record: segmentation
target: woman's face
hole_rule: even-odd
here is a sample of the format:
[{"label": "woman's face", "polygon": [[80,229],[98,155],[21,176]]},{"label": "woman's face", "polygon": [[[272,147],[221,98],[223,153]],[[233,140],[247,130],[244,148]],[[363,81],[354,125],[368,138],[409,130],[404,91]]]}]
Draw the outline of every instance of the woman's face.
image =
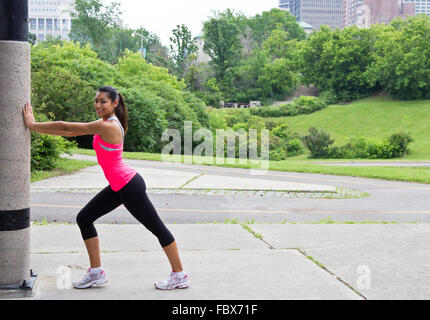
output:
[{"label": "woman's face", "polygon": [[114,114],[117,103],[114,103],[109,97],[108,93],[106,92],[97,92],[94,102],[94,107],[97,114],[97,116],[102,117],[111,116],[109,115]]}]

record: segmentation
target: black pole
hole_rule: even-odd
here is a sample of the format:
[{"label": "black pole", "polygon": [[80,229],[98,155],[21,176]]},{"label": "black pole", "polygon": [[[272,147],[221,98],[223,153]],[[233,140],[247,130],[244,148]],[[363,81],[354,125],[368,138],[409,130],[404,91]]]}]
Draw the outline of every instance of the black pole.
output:
[{"label": "black pole", "polygon": [[0,41],[28,41],[28,0],[0,0]]}]

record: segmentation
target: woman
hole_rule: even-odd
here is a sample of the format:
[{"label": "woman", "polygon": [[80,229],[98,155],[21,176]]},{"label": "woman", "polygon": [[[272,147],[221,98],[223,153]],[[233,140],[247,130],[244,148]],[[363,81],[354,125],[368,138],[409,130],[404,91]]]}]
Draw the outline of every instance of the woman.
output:
[{"label": "woman", "polygon": [[95,220],[113,210],[122,204],[129,210],[132,215],[157,237],[170,263],[172,270],[171,274],[166,280],[153,283],[157,289],[164,289],[187,288],[190,283],[187,275],[183,270],[175,240],[158,215],[146,193],[146,186],[144,180],[139,173],[125,164],[122,159],[124,137],[127,132],[127,112],[123,97],[114,87],[105,86],[98,89],[95,97],[94,106],[97,116],[103,118],[89,123],[78,123],[59,121],[41,123],[35,122],[32,107],[28,101],[23,109],[24,120],[29,129],[39,133],[64,136],[94,135],[93,146],[96,152],[98,162],[102,168],[109,185],[97,194],[77,215],[77,223],[79,227],[89,255],[90,267],[82,280],[73,284],[76,289],[88,288],[94,285],[99,285],[107,282],[107,278],[101,263],[98,235],[93,224]]}]

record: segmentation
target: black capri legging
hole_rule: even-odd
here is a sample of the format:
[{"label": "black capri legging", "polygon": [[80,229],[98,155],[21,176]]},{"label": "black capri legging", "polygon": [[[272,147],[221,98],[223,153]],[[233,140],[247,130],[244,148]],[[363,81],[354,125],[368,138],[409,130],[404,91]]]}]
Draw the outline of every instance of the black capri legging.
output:
[{"label": "black capri legging", "polygon": [[123,188],[116,192],[109,185],[97,194],[78,214],[76,220],[84,240],[97,237],[97,233],[93,224],[95,220],[115,209],[123,203],[130,213],[150,231],[157,237],[162,247],[167,246],[176,240],[166,227],[158,215],[154,207],[146,194],[146,186],[144,180],[138,172]]}]

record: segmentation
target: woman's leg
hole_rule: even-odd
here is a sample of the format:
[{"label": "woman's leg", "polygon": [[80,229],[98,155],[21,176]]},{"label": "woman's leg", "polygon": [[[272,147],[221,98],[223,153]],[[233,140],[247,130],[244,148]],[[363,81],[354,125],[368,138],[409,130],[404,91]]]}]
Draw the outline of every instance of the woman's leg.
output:
[{"label": "woman's leg", "polygon": [[90,267],[93,268],[97,268],[101,267],[101,261],[99,243],[99,239],[97,236],[86,240],[84,240],[87,250],[89,257],[90,263]]},{"label": "woman's leg", "polygon": [[96,229],[93,224],[95,220],[115,209],[121,204],[119,195],[112,190],[110,186],[107,186],[94,197],[78,214],[76,220],[79,227],[86,246],[90,261],[91,268],[96,268],[101,266],[101,262],[99,244],[99,240]]},{"label": "woman's leg", "polygon": [[172,271],[176,272],[180,272],[184,270],[183,269],[179,256],[178,249],[176,244],[176,240],[169,245],[162,248],[167,256],[172,268]]},{"label": "woman's leg", "polygon": [[121,201],[134,217],[140,222],[157,237],[169,261],[174,272],[178,272],[183,270],[175,239],[160,218],[146,193],[146,186],[143,178],[138,173],[128,184],[119,191]]}]

